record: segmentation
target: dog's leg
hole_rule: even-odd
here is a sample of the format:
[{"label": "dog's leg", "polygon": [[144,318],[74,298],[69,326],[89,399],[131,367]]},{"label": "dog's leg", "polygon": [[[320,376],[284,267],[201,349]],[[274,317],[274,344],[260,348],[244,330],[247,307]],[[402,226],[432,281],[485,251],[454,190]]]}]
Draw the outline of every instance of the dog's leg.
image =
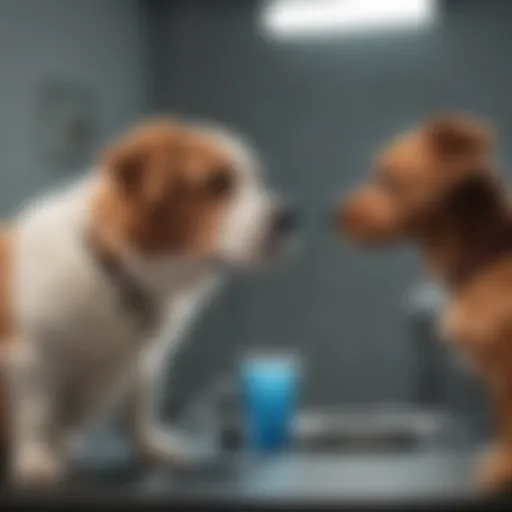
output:
[{"label": "dog's leg", "polygon": [[167,428],[162,428],[158,423],[158,397],[160,389],[160,378],[163,370],[170,361],[185,336],[188,327],[200,308],[218,286],[219,280],[214,277],[205,280],[170,304],[168,319],[168,327],[164,329],[163,334],[147,352],[143,354],[135,371],[134,384],[130,391],[126,409],[129,433],[144,456],[153,462],[186,465],[190,463],[193,458],[190,450],[181,437]]},{"label": "dog's leg", "polygon": [[152,358],[148,361],[141,362],[134,379],[133,386],[128,396],[126,414],[128,433],[139,452],[145,460],[151,463],[162,464],[185,465],[190,459],[188,452],[184,443],[171,429],[162,427],[158,419],[158,391],[162,366],[164,362]]},{"label": "dog's leg", "polygon": [[63,475],[64,467],[64,458],[55,423],[56,418],[55,409],[56,402],[48,381],[45,377],[44,368],[30,344],[23,342],[18,342],[11,352],[6,362],[6,368],[11,408],[11,433],[12,447],[9,471],[13,484],[19,486],[45,486],[57,483]]},{"label": "dog's leg", "polygon": [[164,329],[163,334],[149,350],[149,352],[143,354],[135,373],[134,384],[127,402],[127,415],[130,434],[143,455],[152,461],[185,465],[189,464],[193,458],[191,452],[180,436],[166,428],[162,428],[156,420],[158,416],[158,397],[160,389],[160,378],[162,371],[170,361],[185,336],[188,327],[200,308],[215,289],[219,283],[218,279],[211,277],[170,304],[168,329]]}]

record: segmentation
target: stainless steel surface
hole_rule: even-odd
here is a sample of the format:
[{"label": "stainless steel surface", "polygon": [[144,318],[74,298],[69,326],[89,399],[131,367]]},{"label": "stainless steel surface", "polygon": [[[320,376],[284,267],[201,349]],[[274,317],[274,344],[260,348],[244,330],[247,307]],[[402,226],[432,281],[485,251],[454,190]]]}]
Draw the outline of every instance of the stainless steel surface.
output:
[{"label": "stainless steel surface", "polygon": [[388,404],[384,406],[364,406],[334,410],[306,410],[295,423],[295,445],[286,452],[263,456],[240,450],[228,454],[212,442],[211,431],[205,438],[197,438],[204,444],[203,453],[188,470],[146,471],[137,461],[126,445],[106,439],[87,454],[76,467],[75,483],[110,493],[125,493],[141,496],[196,497],[262,501],[275,499],[334,500],[382,500],[456,498],[471,498],[477,491],[473,488],[475,453],[475,446],[460,447],[456,442],[457,422],[442,411],[430,412],[412,407]]},{"label": "stainless steel surface", "polygon": [[349,409],[322,411],[306,411],[298,417],[295,428],[294,446],[299,450],[325,451],[329,452],[341,450],[375,452],[385,451],[389,452],[415,449],[440,448],[446,445],[454,445],[456,440],[456,420],[444,411],[433,411],[421,410],[410,407],[388,405],[384,406],[356,407]]},{"label": "stainless steel surface", "polygon": [[276,499],[313,501],[334,500],[365,501],[369,499],[382,500],[460,498],[464,499],[478,496],[473,484],[474,453],[427,451],[410,454],[337,455],[333,456],[289,453],[264,457],[247,456],[209,459],[185,471],[167,471],[134,473],[118,471],[113,467],[93,470],[89,468],[88,474],[82,475],[77,486],[87,486],[99,493],[103,491],[112,493],[123,492],[129,495],[157,497],[169,496],[178,498],[182,497],[226,498],[255,502]]}]

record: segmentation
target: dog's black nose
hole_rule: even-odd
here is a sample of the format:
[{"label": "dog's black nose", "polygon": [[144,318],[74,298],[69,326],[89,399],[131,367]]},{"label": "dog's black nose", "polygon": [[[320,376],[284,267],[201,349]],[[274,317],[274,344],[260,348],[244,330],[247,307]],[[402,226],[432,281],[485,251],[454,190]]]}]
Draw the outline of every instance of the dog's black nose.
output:
[{"label": "dog's black nose", "polygon": [[283,235],[287,235],[291,233],[297,229],[298,225],[299,216],[297,211],[290,207],[286,207],[288,208],[283,208],[276,214],[274,222],[274,231],[278,234]]}]

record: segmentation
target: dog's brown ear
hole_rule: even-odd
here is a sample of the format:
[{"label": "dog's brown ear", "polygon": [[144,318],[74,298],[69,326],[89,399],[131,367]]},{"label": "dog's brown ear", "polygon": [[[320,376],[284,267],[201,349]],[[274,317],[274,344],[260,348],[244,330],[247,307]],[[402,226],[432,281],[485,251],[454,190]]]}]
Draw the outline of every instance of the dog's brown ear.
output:
[{"label": "dog's brown ear", "polygon": [[440,214],[439,223],[448,222],[457,227],[459,235],[470,236],[477,232],[497,228],[502,225],[504,218],[508,218],[508,199],[506,193],[497,177],[485,172],[479,172],[476,168],[474,172],[468,173],[465,179],[460,181],[452,188],[448,192],[439,210]]},{"label": "dog's brown ear", "polygon": [[493,134],[491,128],[484,122],[469,116],[452,114],[435,117],[428,122],[426,126],[426,132],[428,139],[438,153],[444,156],[480,156],[488,154],[492,150]]},{"label": "dog's brown ear", "polygon": [[135,193],[140,187],[147,162],[148,157],[145,153],[142,148],[134,146],[125,146],[121,144],[117,147],[110,148],[103,154],[103,167],[114,179],[126,193],[131,194]]}]

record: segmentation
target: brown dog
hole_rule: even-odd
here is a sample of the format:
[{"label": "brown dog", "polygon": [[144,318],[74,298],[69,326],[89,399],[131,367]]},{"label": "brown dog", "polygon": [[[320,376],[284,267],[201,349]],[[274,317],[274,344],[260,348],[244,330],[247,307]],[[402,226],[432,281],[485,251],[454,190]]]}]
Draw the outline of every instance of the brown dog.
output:
[{"label": "brown dog", "polygon": [[494,406],[496,431],[495,442],[481,469],[482,482],[488,489],[498,489],[512,483],[512,219],[507,194],[494,168],[491,130],[483,122],[463,115],[447,115],[430,121],[399,137],[386,147],[377,160],[374,178],[337,206],[336,217],[338,230],[363,244],[375,244],[406,239],[415,242],[422,250],[429,270],[444,283],[451,295],[442,320],[443,335],[461,346],[468,353],[485,382]]}]

